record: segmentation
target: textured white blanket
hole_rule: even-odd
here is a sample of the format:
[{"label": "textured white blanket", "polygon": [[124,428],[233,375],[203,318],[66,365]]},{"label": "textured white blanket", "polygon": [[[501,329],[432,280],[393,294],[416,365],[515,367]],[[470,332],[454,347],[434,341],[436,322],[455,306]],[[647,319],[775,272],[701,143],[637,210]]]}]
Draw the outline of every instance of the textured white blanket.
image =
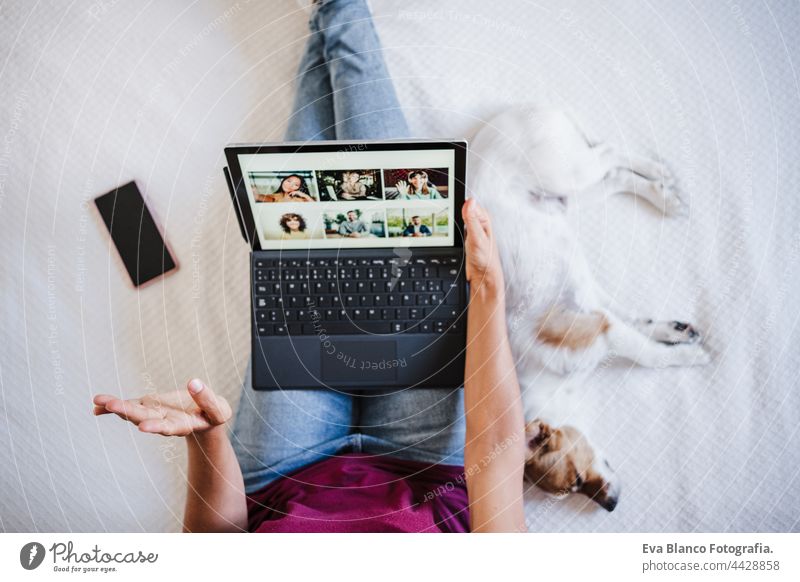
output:
[{"label": "textured white blanket", "polygon": [[[0,301],[3,334],[0,370],[0,531],[172,531],[180,528],[185,483],[183,443],[141,434],[127,424],[91,417],[91,393],[103,391],[132,395],[151,388],[170,389],[197,373],[235,402],[248,355],[247,250],[239,235],[221,175],[223,144],[280,138],[289,112],[294,72],[306,34],[305,17],[292,2],[133,3],[91,0],[68,3],[13,3],[0,9]],[[581,209],[576,225],[600,281],[621,303],[646,315],[690,320],[706,331],[714,362],[707,368],[656,371],[615,367],[598,370],[587,387],[597,435],[626,483],[618,509],[609,514],[582,499],[558,500],[530,491],[526,510],[532,531],[800,531],[800,406],[797,296],[800,292],[798,59],[800,14],[790,0],[742,5],[732,2],[503,2],[407,0],[401,3],[373,2],[390,69],[416,135],[469,137],[493,114],[509,104],[544,98],[571,107],[593,133],[633,152],[648,152],[667,161],[680,179],[689,208],[686,217],[664,221],[646,205],[620,197],[601,207]],[[140,292],[133,290],[88,203],[92,197],[133,178],[143,189],[182,265],[178,273]]]}]

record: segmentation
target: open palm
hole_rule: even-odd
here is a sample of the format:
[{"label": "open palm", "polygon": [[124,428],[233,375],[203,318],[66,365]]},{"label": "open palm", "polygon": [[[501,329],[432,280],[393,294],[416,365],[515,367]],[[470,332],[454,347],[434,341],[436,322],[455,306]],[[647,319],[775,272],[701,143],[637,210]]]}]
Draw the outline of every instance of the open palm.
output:
[{"label": "open palm", "polygon": [[189,382],[186,390],[177,390],[169,392],[148,394],[141,397],[124,400],[108,394],[98,394],[93,399],[95,416],[112,413],[138,426],[140,431],[168,436],[185,436],[197,432],[202,432],[226,422],[232,415],[231,407],[225,399],[214,394],[212,390],[196,379]]},{"label": "open palm", "polygon": [[397,182],[396,187],[398,191],[398,195],[401,197],[407,196],[408,194],[408,183],[402,180],[401,180]]}]

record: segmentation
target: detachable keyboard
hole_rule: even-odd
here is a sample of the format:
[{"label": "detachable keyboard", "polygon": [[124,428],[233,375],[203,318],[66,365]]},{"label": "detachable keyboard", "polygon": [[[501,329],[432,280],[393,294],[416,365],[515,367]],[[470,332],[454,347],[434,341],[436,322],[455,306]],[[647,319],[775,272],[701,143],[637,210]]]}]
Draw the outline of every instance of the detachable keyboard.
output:
[{"label": "detachable keyboard", "polygon": [[303,258],[266,258],[254,255],[252,261],[254,327],[258,336],[341,334],[430,334],[463,333],[467,322],[462,310],[465,290],[462,260],[452,255],[415,254],[409,258],[397,257],[355,256],[349,252],[347,257]]}]

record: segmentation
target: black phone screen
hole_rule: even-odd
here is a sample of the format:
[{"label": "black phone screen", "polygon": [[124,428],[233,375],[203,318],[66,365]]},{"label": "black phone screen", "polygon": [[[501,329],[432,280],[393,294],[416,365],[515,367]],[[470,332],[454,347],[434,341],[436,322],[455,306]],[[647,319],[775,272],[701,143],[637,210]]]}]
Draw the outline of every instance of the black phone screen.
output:
[{"label": "black phone screen", "polygon": [[110,233],[112,239],[134,284],[138,286],[175,268],[176,264],[169,252],[153,218],[148,209],[138,188],[133,181],[95,199],[95,203]]}]

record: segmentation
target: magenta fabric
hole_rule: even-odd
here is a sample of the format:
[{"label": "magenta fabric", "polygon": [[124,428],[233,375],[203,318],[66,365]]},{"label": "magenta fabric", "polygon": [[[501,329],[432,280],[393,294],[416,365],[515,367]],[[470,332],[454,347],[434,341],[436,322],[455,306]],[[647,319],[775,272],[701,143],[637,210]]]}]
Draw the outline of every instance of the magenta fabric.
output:
[{"label": "magenta fabric", "polygon": [[415,461],[353,453],[331,457],[276,480],[247,498],[249,531],[255,532],[469,532],[468,500],[462,466],[432,465]]}]

